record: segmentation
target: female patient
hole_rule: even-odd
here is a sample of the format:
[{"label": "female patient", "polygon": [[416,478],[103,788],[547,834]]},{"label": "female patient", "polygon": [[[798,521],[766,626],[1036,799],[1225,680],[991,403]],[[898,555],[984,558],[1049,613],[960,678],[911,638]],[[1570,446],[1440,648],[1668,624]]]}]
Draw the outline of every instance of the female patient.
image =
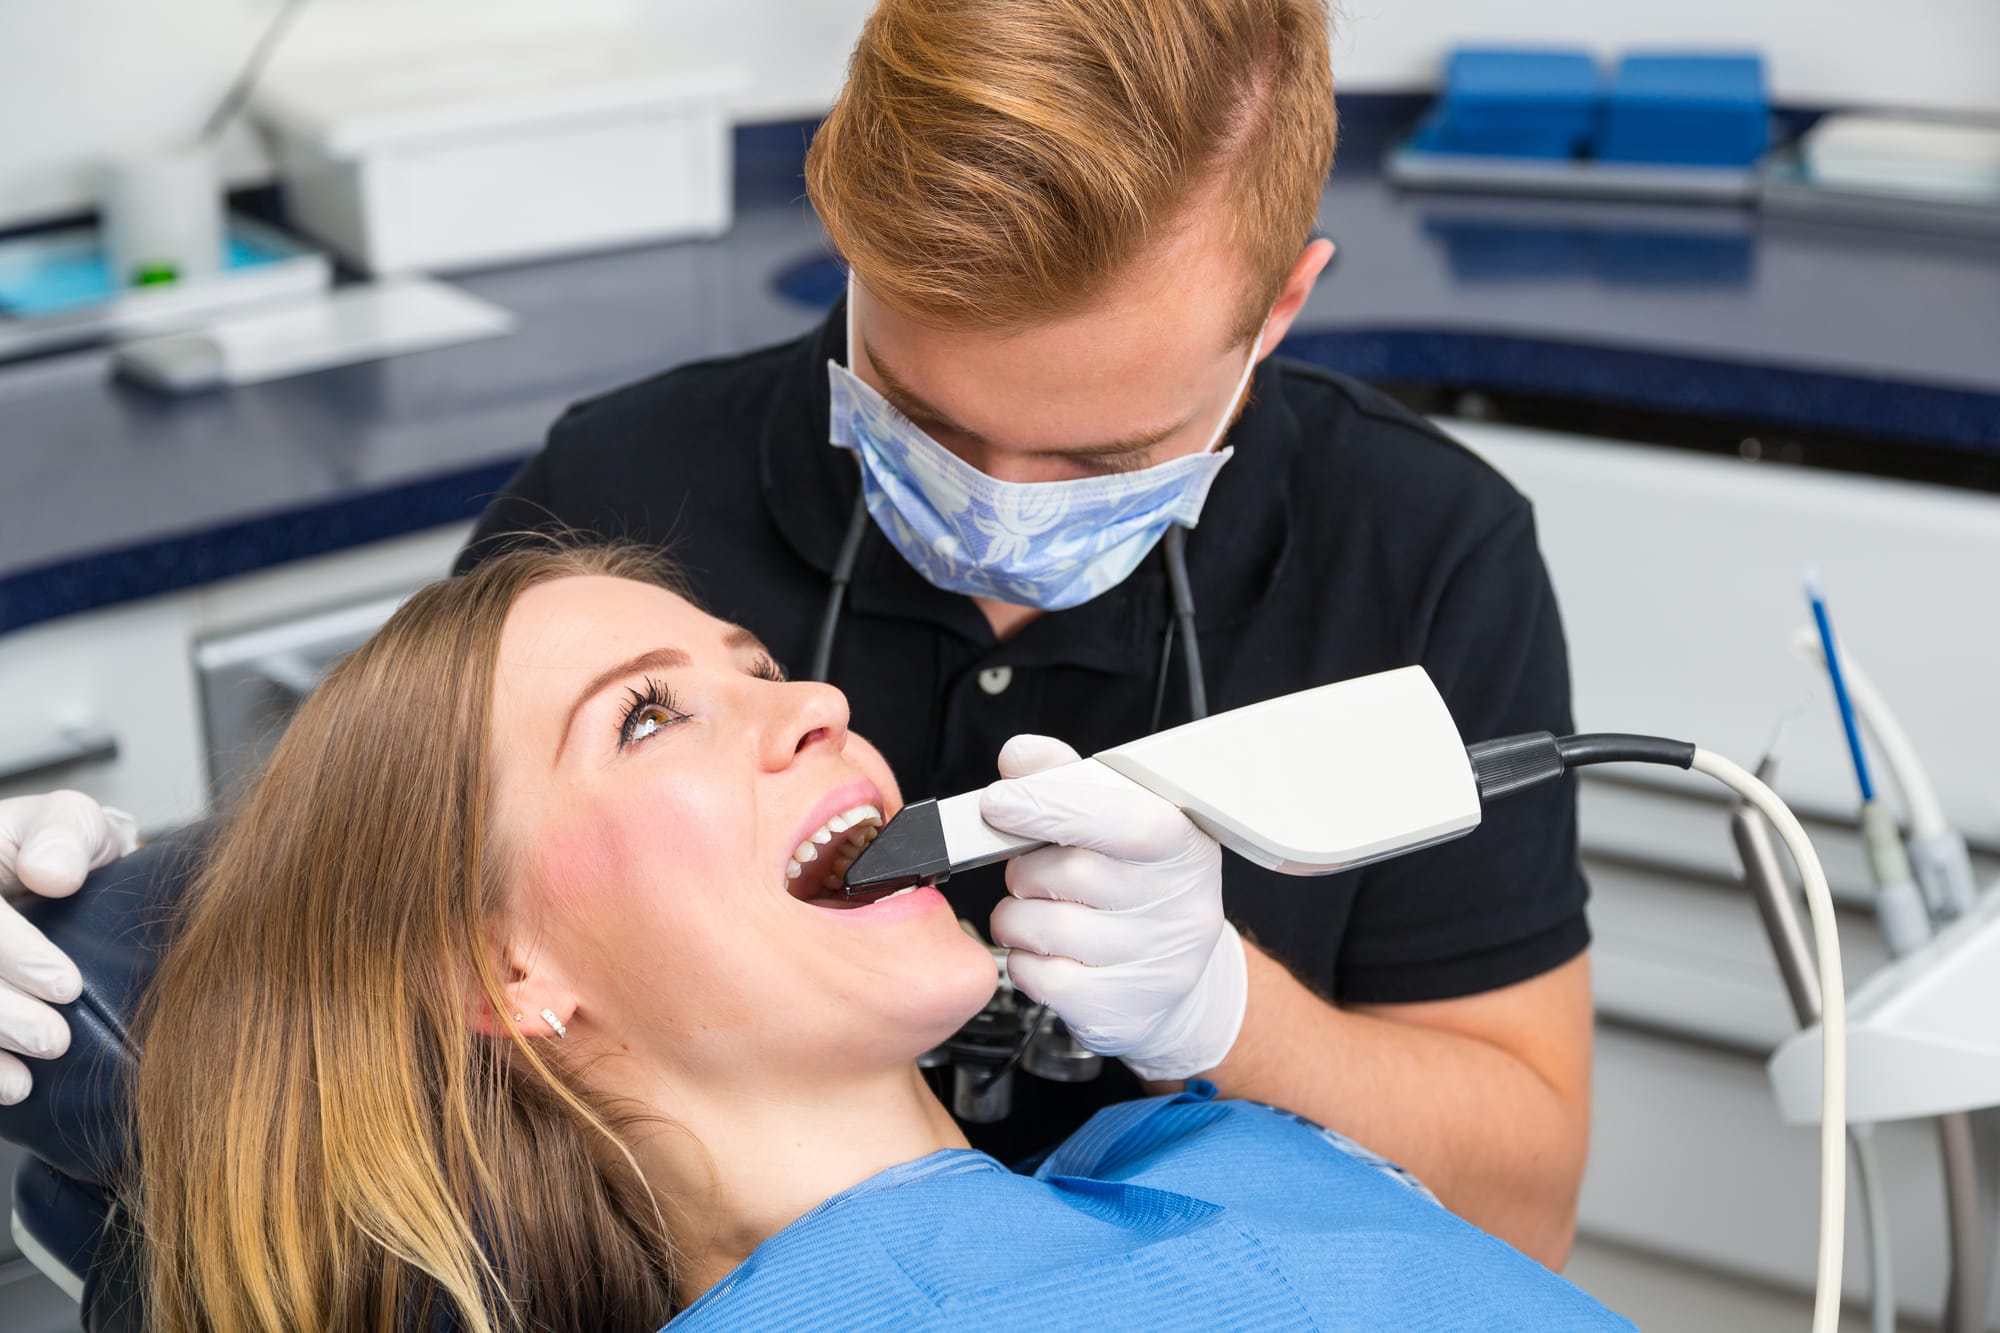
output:
[{"label": "female patient", "polygon": [[839,870],[899,797],[879,756],[847,730],[844,698],[827,685],[787,683],[754,639],[678,597],[656,562],[634,550],[542,548],[505,554],[415,597],[306,704],[214,851],[148,1001],[136,1120],[141,1166],[134,1204],[147,1238],[152,1323],[164,1329],[556,1330],[934,1324],[1565,1328],[1625,1325],[1552,1275],[1281,1112],[1191,1092],[1107,1110],[1027,1177],[970,1150],[913,1062],[982,1006],[996,982],[990,957],[929,887],[856,908],[838,897]]}]

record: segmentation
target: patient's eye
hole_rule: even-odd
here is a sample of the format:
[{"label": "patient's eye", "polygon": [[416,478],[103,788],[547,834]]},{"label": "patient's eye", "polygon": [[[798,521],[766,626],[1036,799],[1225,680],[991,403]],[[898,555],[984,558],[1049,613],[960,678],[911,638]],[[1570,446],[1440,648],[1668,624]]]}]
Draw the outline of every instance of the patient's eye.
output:
[{"label": "patient's eye", "polygon": [[618,746],[621,751],[676,723],[686,720],[690,716],[678,707],[670,690],[660,681],[649,678],[644,682],[644,689],[630,689],[631,702],[626,709],[620,726]]},{"label": "patient's eye", "polygon": [[787,679],[783,669],[767,655],[759,654],[750,668],[750,674],[757,678],[781,684]]}]

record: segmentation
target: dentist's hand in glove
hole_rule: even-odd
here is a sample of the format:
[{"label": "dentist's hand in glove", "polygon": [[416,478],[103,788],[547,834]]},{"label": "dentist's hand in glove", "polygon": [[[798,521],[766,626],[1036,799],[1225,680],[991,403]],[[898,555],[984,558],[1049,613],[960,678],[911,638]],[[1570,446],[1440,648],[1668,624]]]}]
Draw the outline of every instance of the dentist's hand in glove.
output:
[{"label": "dentist's hand in glove", "polygon": [[61,791],[45,795],[0,800],[0,1105],[11,1105],[27,1097],[32,1082],[29,1068],[20,1055],[51,1059],[67,1050],[70,1033],[61,1015],[49,1005],[74,1000],[81,990],[81,978],[74,964],[16,911],[14,905],[30,893],[56,898],[75,892],[90,871],[116,860],[137,846],[132,817],[104,807],[76,791]]},{"label": "dentist's hand in glove", "polygon": [[1198,1074],[1217,1066],[1235,1043],[1246,1009],[1247,975],[1242,942],[1222,913],[1220,848],[1172,804],[1096,764],[1055,772],[1080,758],[1070,746],[1049,738],[1024,734],[1007,742],[998,761],[1003,778],[981,794],[981,816],[997,829],[1053,844],[1013,859],[1006,870],[1009,896],[996,907],[990,923],[994,942],[1009,949],[1008,974],[1018,988],[1059,1015],[1080,1043],[1101,1055],[1122,1057],[1143,1079],[1173,1080]]}]

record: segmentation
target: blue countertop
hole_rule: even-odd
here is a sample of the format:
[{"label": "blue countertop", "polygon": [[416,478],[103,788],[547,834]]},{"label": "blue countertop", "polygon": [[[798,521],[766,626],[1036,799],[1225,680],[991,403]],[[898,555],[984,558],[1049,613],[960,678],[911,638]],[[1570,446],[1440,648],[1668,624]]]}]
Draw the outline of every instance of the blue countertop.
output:
[{"label": "blue countertop", "polygon": [[[644,248],[462,276],[457,282],[518,316],[514,336],[178,401],[110,380],[102,351],[0,366],[0,632],[474,516],[568,403],[682,361],[748,349],[807,329],[835,287],[818,227],[783,172],[741,189],[736,227],[721,240]],[[1321,224],[1340,252],[1282,351],[1369,379],[1514,393],[1875,438],[1884,450],[1916,445],[2000,455],[2000,244],[1784,221],[1732,209],[1410,194],[1390,188],[1349,144],[1322,201]],[[796,126],[773,140],[801,142]]]}]

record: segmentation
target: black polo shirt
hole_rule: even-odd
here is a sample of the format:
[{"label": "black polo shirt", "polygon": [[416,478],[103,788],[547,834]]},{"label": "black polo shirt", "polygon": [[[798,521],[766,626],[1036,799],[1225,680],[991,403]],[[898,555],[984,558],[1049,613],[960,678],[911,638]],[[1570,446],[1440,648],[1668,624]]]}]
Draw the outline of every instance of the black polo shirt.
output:
[{"label": "black polo shirt", "polygon": [[[1517,732],[1571,729],[1565,642],[1526,500],[1479,458],[1391,400],[1351,379],[1273,357],[1256,370],[1249,405],[1228,436],[1237,453],[1219,473],[1186,550],[1210,709],[1220,711],[1303,688],[1418,662],[1428,669],[1468,742]],[[829,444],[827,360],[846,358],[840,308],[818,330],[788,344],[673,370],[573,407],[483,517],[463,563],[499,534],[551,525],[667,545],[712,613],[752,629],[794,675],[807,670],[833,564],[859,487],[854,459]],[[931,587],[871,527],[861,551],[829,674],[851,701],[853,726],[883,750],[908,797],[951,795],[986,785],[1003,742],[1020,731],[1057,735],[1088,755],[1148,731],[1171,601],[1158,549],[1124,583],[1085,605],[1040,616],[1003,644],[970,599]],[[1588,942],[1571,785],[1527,791],[1493,807],[1471,836],[1390,862],[1327,878],[1288,878],[1226,856],[1223,889],[1230,919],[1316,990],[1341,1002],[1411,1002],[1477,993],[1538,975],[1578,955]],[[1008,1161],[1057,1141],[1103,1102],[1137,1094],[1124,1067],[1108,1061],[1106,1077],[1076,1086],[1018,1077],[1014,1114],[1000,1126],[968,1128],[976,1143]],[[1003,890],[998,868],[953,878],[947,889],[960,914],[983,925]],[[1165,692],[1162,726],[1188,720],[1186,686],[1176,652]]]}]

